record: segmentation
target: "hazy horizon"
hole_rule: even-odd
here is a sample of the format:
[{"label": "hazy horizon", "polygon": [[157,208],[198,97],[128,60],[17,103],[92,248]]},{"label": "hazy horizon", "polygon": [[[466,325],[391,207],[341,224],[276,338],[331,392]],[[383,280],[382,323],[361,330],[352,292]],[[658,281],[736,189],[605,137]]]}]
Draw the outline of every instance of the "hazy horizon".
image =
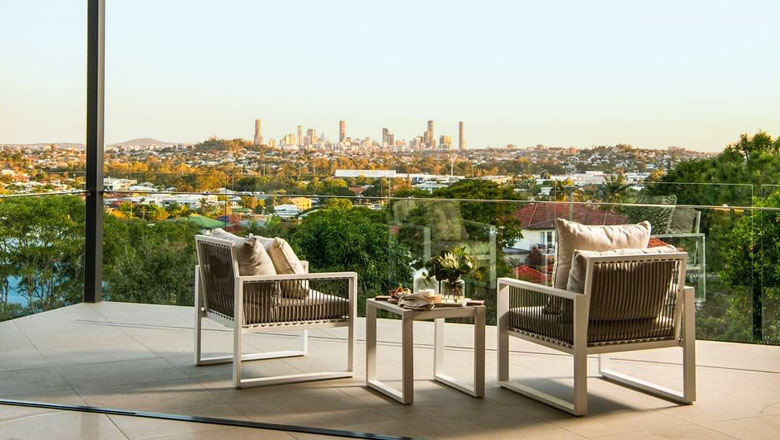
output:
[{"label": "hazy horizon", "polygon": [[[612,0],[576,1],[397,2],[390,6],[355,1],[262,3],[250,1],[107,1],[106,40],[106,145],[146,136],[166,142],[194,143],[209,137],[252,139],[254,118],[263,119],[263,137],[277,139],[296,130],[298,124],[337,139],[338,120],[347,120],[347,136],[378,139],[384,126],[399,139],[411,139],[425,130],[426,120],[435,120],[435,138],[446,133],[457,145],[457,123],[463,120],[468,147],[501,147],[507,144],[587,147],[625,143],[641,148],[679,147],[716,152],[745,134],[763,129],[776,137],[780,132],[780,1],[661,0],[650,2]],[[86,0],[31,0],[0,3],[0,64],[13,67],[0,69],[0,144],[66,142],[83,143],[85,130]]]}]

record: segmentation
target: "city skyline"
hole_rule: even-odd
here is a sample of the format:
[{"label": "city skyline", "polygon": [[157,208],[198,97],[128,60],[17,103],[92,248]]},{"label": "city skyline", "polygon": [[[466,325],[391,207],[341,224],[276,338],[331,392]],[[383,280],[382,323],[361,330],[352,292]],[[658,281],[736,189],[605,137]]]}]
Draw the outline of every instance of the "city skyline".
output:
[{"label": "city skyline", "polygon": [[[134,2],[108,2],[106,68],[106,144],[142,137],[189,143],[212,137],[253,139],[247,121],[263,118],[263,138],[281,138],[299,125],[323,131],[331,141],[339,137],[334,121],[348,120],[350,138],[375,138],[386,127],[396,140],[413,138],[421,133],[420,121],[435,120],[436,128],[432,141],[438,143],[442,134],[457,139],[459,120],[468,123],[468,148],[544,145],[585,147],[626,143],[643,148],[682,147],[713,152],[736,140],[734,133],[780,132],[780,58],[780,31],[776,23],[780,5],[774,1],[733,2],[694,0],[645,3],[596,0],[583,5],[571,0],[544,2],[489,2],[476,8],[466,4],[400,2],[379,16],[359,2],[272,4],[235,0],[216,7],[206,0],[187,2],[139,0]],[[14,69],[0,69],[0,143],[84,142],[86,3],[79,0],[32,0],[0,4],[0,39],[9,42],[0,48],[0,60]]]}]

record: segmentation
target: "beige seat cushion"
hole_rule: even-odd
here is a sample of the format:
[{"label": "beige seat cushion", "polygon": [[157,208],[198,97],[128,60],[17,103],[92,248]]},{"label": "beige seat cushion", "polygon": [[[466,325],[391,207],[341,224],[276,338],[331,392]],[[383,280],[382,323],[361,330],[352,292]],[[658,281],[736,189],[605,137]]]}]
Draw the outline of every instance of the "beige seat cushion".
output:
[{"label": "beige seat cushion", "polygon": [[240,237],[219,228],[212,230],[211,237],[231,241],[233,242],[237,252],[239,268],[239,275],[244,276],[276,275],[277,272],[271,258],[266,251],[261,241],[256,236]]},{"label": "beige seat cushion", "polygon": [[650,236],[651,226],[647,220],[637,224],[602,226],[594,226],[584,225],[558,218],[556,222],[557,242],[557,248],[554,275],[554,288],[566,289],[572,262],[575,250],[604,251],[627,248],[638,249],[647,248]]},{"label": "beige seat cushion", "polygon": [[[587,340],[588,345],[595,345],[601,343],[616,343],[647,339],[670,339],[674,337],[674,331],[673,320],[665,317],[624,321],[596,320],[589,320]],[[548,314],[543,312],[544,306],[530,306],[510,309],[510,328],[537,335],[550,340],[568,345],[573,344],[573,324],[570,318],[563,314]]]},{"label": "beige seat cushion", "polygon": [[287,298],[283,297],[272,303],[268,302],[251,304],[246,305],[247,324],[266,324],[305,321],[334,320],[345,319],[350,313],[349,300],[309,289],[305,298]]},{"label": "beige seat cushion", "polygon": [[600,252],[596,251],[576,250],[573,257],[568,279],[566,289],[572,292],[582,293],[584,292],[587,263],[587,258],[598,257],[620,256],[637,255],[652,255],[666,253],[674,253],[679,252],[676,247],[669,245],[664,246],[659,246],[651,248],[631,249],[618,249]]}]

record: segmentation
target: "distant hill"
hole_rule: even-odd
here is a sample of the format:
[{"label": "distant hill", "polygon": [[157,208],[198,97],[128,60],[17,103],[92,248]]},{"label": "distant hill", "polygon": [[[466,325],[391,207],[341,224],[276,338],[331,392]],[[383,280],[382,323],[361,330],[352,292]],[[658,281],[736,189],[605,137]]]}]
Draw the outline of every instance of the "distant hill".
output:
[{"label": "distant hill", "polygon": [[138,138],[119,143],[112,144],[109,146],[136,146],[159,145],[176,145],[179,143],[171,142],[167,142],[161,141],[151,138]]}]

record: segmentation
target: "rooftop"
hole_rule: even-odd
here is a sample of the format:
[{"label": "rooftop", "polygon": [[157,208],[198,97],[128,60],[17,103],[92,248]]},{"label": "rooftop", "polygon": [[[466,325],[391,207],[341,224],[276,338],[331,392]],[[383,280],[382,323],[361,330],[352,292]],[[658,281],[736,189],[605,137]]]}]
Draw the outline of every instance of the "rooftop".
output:
[{"label": "rooftop", "polygon": [[579,204],[548,203],[540,202],[530,204],[520,208],[514,214],[520,221],[523,227],[528,229],[543,230],[551,230],[555,229],[555,223],[558,218],[570,219],[579,223],[590,225],[615,225],[628,223],[628,218],[625,216],[597,208],[593,208]]},{"label": "rooftop", "polygon": [[[486,397],[479,400],[432,382],[433,324],[415,321],[415,404],[406,407],[364,388],[364,320],[358,319],[357,370],[355,378],[235,391],[231,386],[231,365],[195,367],[192,360],[193,310],[189,307],[102,302],[94,304],[84,303],[0,323],[0,398],[61,403],[163,413],[213,417],[424,438],[547,438],[552,439],[667,438],[746,439],[775,438],[780,430],[780,347],[703,341],[697,341],[698,401],[692,406],[681,406],[596,378],[596,358],[590,360],[589,416],[576,418],[496,386],[495,327],[487,330]],[[187,438],[320,438],[315,435],[113,415],[0,405],[0,438],[104,438],[108,439]],[[572,363],[568,356],[511,338],[511,377],[565,397]],[[346,329],[310,330],[310,354],[306,357],[244,363],[247,374],[285,374],[342,366],[346,345]],[[680,351],[667,349],[613,355],[617,367],[670,386],[677,386],[681,378]],[[465,324],[447,324],[445,359],[448,374],[465,381],[471,373],[472,330]],[[379,320],[379,377],[397,385],[400,381],[400,320]],[[210,354],[229,354],[232,340],[230,330],[205,319],[204,350]],[[273,350],[296,345],[297,334],[245,335],[245,350]]]}]

